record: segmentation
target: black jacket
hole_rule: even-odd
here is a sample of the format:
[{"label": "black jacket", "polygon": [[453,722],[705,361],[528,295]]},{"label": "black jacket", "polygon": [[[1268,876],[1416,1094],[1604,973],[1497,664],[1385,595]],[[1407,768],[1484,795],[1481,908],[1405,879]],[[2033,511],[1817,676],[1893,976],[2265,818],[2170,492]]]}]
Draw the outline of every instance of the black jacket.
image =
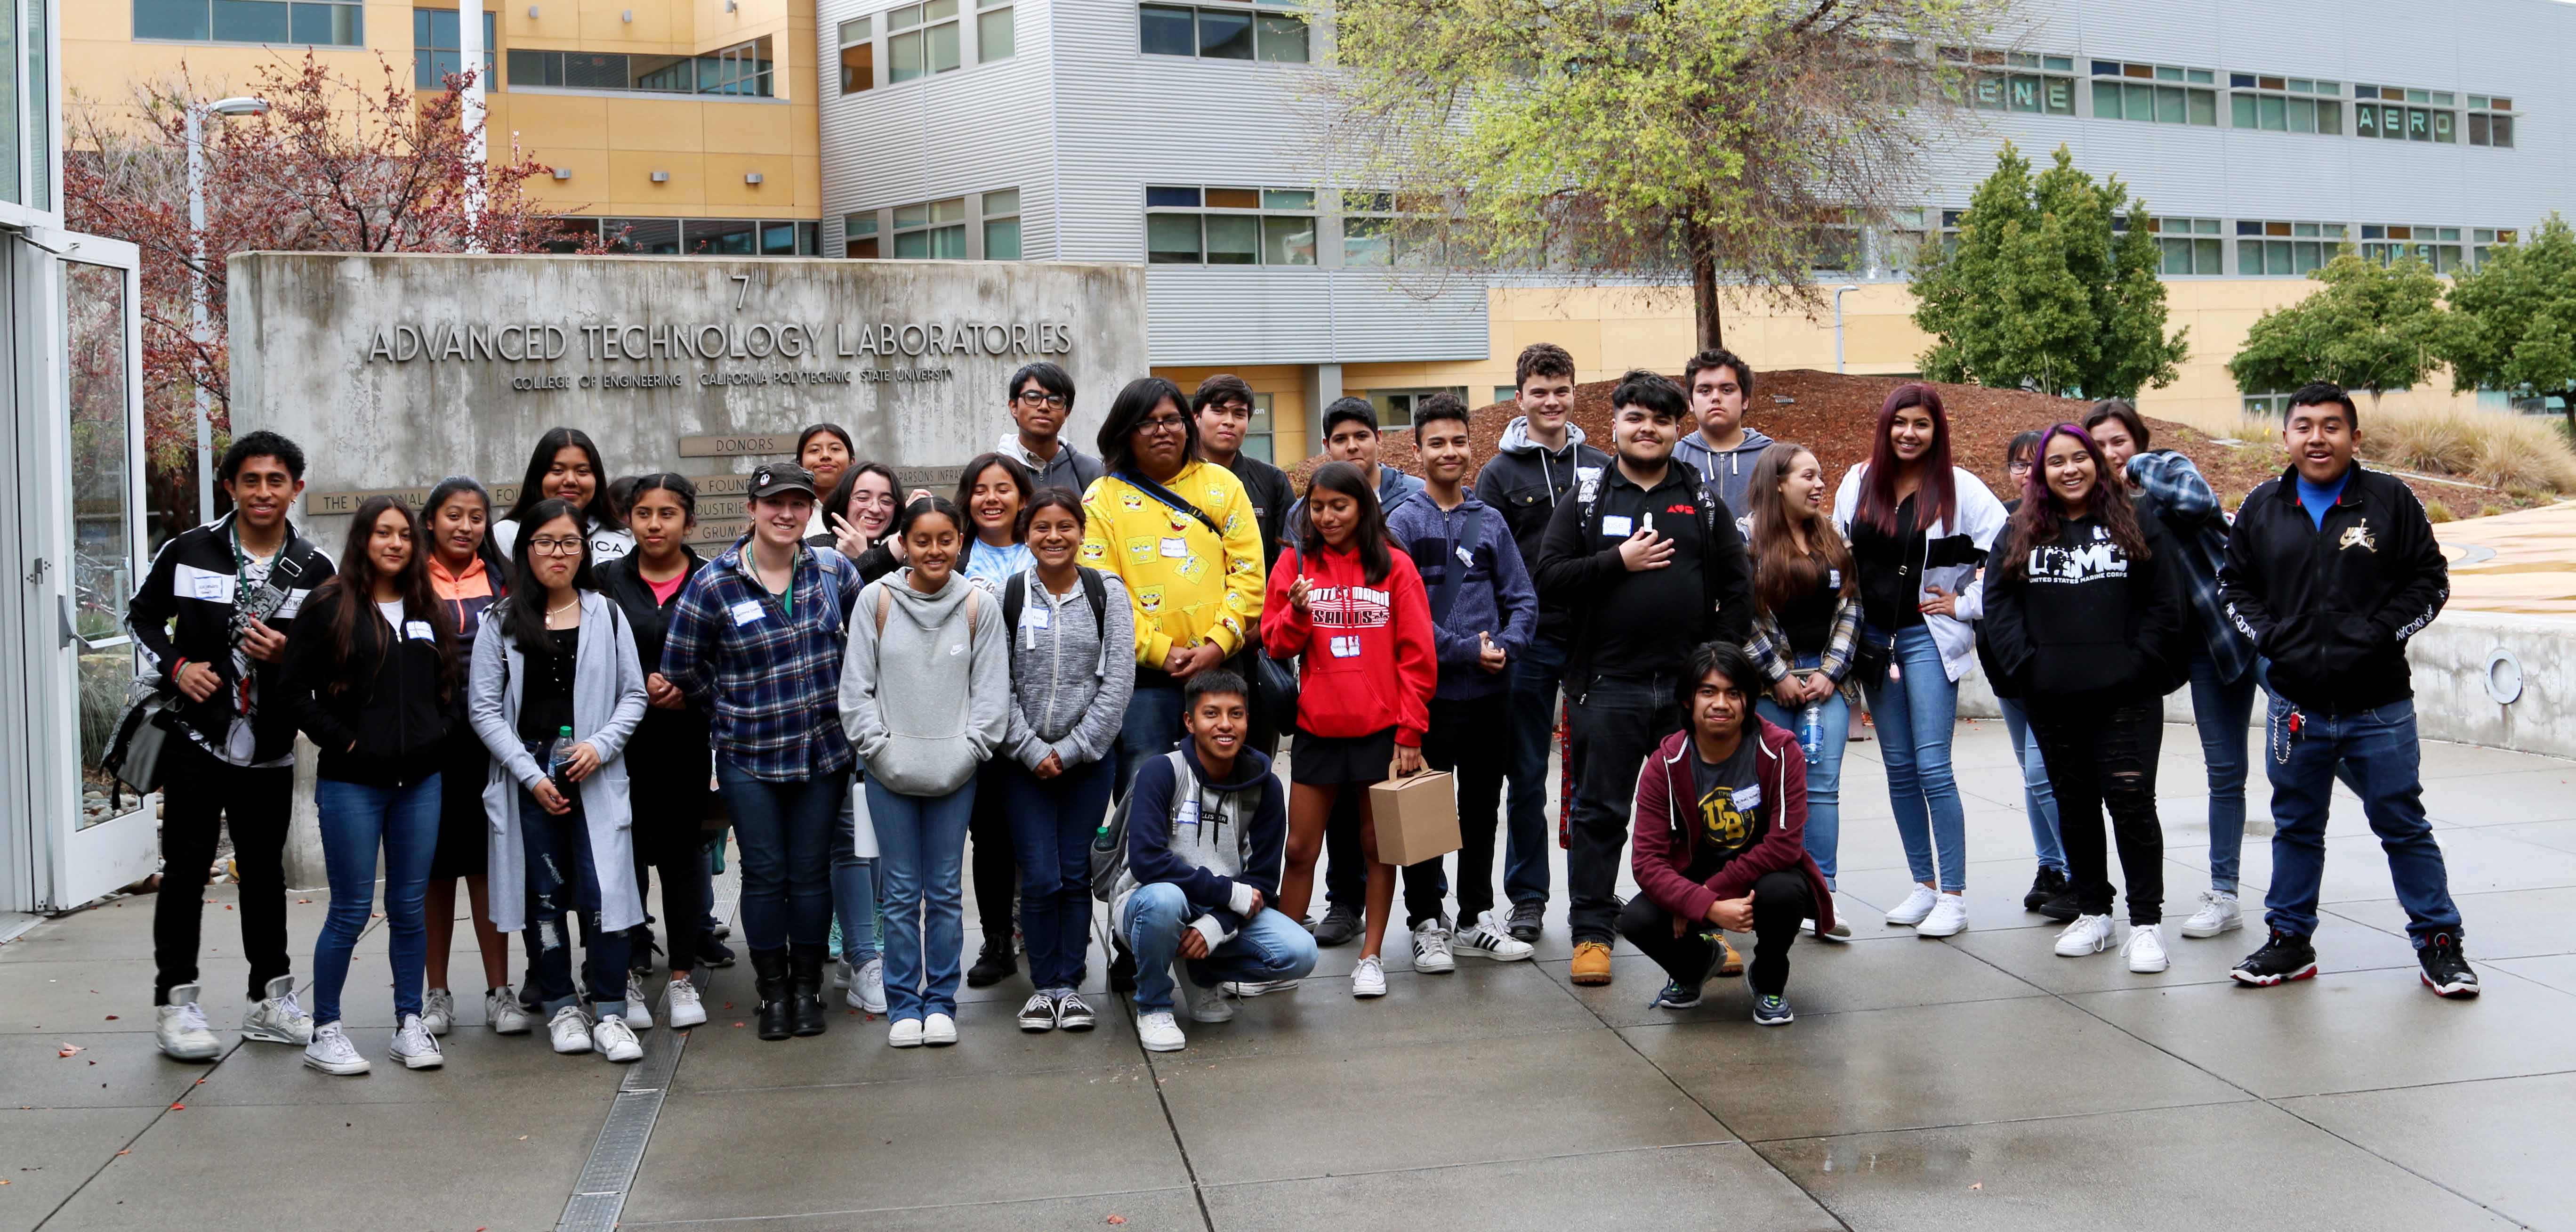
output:
[{"label": "black jacket", "polygon": [[[624,754],[631,783],[642,787],[665,783],[702,794],[713,767],[709,719],[702,706],[690,705],[676,711],[648,706]],[[601,565],[595,575],[602,593],[615,603],[629,625],[640,660],[649,676],[659,670],[671,614],[687,584],[675,591],[669,604],[657,603],[650,587],[640,576],[640,552]],[[684,548],[692,574],[706,563],[694,550]],[[638,808],[650,812],[649,792],[637,792]]]},{"label": "black jacket", "polygon": [[2007,580],[2002,568],[2012,550],[2011,532],[1999,538],[1986,564],[1983,616],[1977,623],[1979,655],[1997,695],[2035,700],[2097,700],[2109,705],[2162,696],[2182,684],[2190,661],[2183,643],[2184,603],[2173,543],[2155,521],[2141,525],[2148,551],[2145,559],[2132,559],[2103,534],[2100,523],[2087,519],[2063,523],[2055,541],[2034,547],[2027,569]]},{"label": "black jacket", "polygon": [[[216,748],[224,748],[239,680],[234,664],[232,627],[237,570],[232,537],[233,513],[212,523],[185,531],[165,542],[129,603],[126,626],[141,647],[160,691],[178,699],[178,717]],[[267,762],[291,752],[296,723],[290,707],[279,703],[283,665],[251,662],[257,704],[254,725],[257,762]],[[291,636],[306,597],[334,573],[333,561],[298,535],[291,522],[279,559],[297,573],[277,614],[264,623]],[[191,702],[177,692],[173,675],[184,660],[213,667],[223,685],[204,702]]]},{"label": "black jacket", "polygon": [[[1679,672],[1695,646],[1714,639],[1740,645],[1749,637],[1752,613],[1750,567],[1742,535],[1714,484],[1702,483],[1694,468],[1674,462],[1652,489],[1639,488],[1614,466],[1605,472],[1591,498],[1562,501],[1549,521],[1533,576],[1543,605],[1552,600],[1568,612],[1568,684],[1595,673],[1642,678]],[[1679,542],[1666,569],[1631,572],[1619,557],[1619,544],[1651,519],[1660,533]]]},{"label": "black jacket", "polygon": [[[1567,446],[1552,453],[1527,439],[1524,421],[1518,421],[1505,432],[1499,451],[1480,469],[1473,492],[1478,499],[1500,511],[1524,560],[1534,568],[1540,558],[1549,523],[1560,504],[1569,504],[1584,470],[1596,481],[1613,465],[1607,454],[1585,444],[1570,424]],[[1538,586],[1540,602],[1537,638],[1562,643],[1569,635],[1571,616],[1562,602],[1551,598],[1545,585]]]},{"label": "black jacket", "polygon": [[[318,778],[377,786],[409,786],[438,773],[443,763],[441,743],[454,721],[452,699],[462,684],[441,661],[440,647],[454,645],[444,609],[434,603],[417,611],[407,606],[400,638],[372,608],[359,614],[350,662],[338,662],[332,628],[343,597],[336,586],[310,599],[290,638],[282,668],[282,696],[298,728],[319,747]],[[450,661],[462,663],[463,651],[451,649]]]},{"label": "black jacket", "polygon": [[1243,486],[1254,513],[1263,547],[1265,566],[1275,562],[1284,538],[1288,512],[1297,499],[1290,478],[1281,468],[1239,452],[1228,468]]},{"label": "black jacket", "polygon": [[2243,502],[2230,536],[2219,585],[2231,619],[2265,661],[2267,687],[2294,705],[2336,714],[2368,709],[2412,696],[2405,641],[2433,621],[2448,598],[2447,567],[2419,500],[2401,480],[2354,464],[2348,485],[2318,527],[2298,500],[2295,469],[2255,489]]}]

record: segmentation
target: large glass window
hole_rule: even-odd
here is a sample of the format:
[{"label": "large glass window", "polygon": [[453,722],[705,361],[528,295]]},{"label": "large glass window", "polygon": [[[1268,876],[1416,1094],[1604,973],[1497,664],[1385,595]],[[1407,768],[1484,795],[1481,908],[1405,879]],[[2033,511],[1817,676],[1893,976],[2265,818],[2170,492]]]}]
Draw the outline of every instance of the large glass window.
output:
[{"label": "large glass window", "polygon": [[2242,73],[2230,73],[2231,124],[2233,128],[2335,135],[2342,133],[2341,85],[2333,81]]},{"label": "large glass window", "polygon": [[[612,252],[666,255],[769,256],[817,256],[821,224],[814,221],[773,221],[711,218],[701,219],[610,218],[597,220],[600,236]],[[581,229],[582,238],[587,238],[593,219],[567,220]]]},{"label": "large glass window", "polygon": [[2469,145],[2503,148],[2514,146],[2514,129],[2513,100],[2508,97],[2471,94],[2467,96],[2469,109],[2466,119]]},{"label": "large glass window", "polygon": [[1310,36],[1304,17],[1293,13],[1165,4],[1139,5],[1139,46],[1142,53],[1278,63],[1307,63],[1310,58]]},{"label": "large glass window", "polygon": [[844,94],[866,91],[874,87],[874,42],[872,36],[872,18],[862,17],[842,22],[839,27],[840,55],[840,91]]},{"label": "large glass window", "polygon": [[1019,190],[1011,189],[981,194],[980,207],[984,260],[1019,260],[1022,256],[1022,239]]},{"label": "large glass window", "polygon": [[962,66],[958,0],[929,0],[887,11],[889,81],[897,83],[955,70]]},{"label": "large glass window", "polygon": [[2464,254],[2461,228],[2412,225],[2362,224],[2360,253],[2366,259],[2390,265],[2408,256],[2414,256],[2433,268],[2436,273],[2452,273],[2461,266]]},{"label": "large glass window", "polygon": [[1314,266],[1317,262],[1317,196],[1314,190],[1235,187],[1152,186],[1147,189],[1147,260],[1151,263],[1226,265]]},{"label": "large glass window", "polygon": [[[2162,257],[2160,272],[2167,276],[2215,276],[2223,273],[2223,245],[2220,220],[2171,217],[2156,217],[2145,220],[2148,230],[2157,237]],[[2115,230],[2127,230],[2129,219],[2123,217],[2114,219]]]},{"label": "large glass window", "polygon": [[[0,0],[0,202],[17,203],[21,200],[22,130],[30,126],[22,125],[17,108],[21,35],[14,6]],[[37,89],[30,92],[41,98],[46,86],[40,76],[34,83]],[[8,319],[5,311],[0,311],[0,320]]]},{"label": "large glass window", "polygon": [[2453,92],[2371,85],[2354,85],[2355,131],[2358,136],[2424,142],[2447,143],[2457,142],[2457,98]]},{"label": "large glass window", "polygon": [[2217,124],[2217,96],[2214,70],[2172,66],[2093,60],[2090,65],[2093,81],[2093,113],[2096,118],[2119,119],[2160,123],[2213,126]]},{"label": "large glass window", "polygon": [[878,235],[879,221],[876,211],[871,210],[851,213],[845,216],[845,257],[855,259],[874,259],[880,256]]},{"label": "large glass window", "polygon": [[[414,9],[415,88],[425,90],[443,90],[447,77],[463,71],[459,11],[443,9]],[[495,14],[485,13],[483,17],[483,62],[480,80],[487,89],[499,86],[495,74],[497,65]]]},{"label": "large glass window", "polygon": [[924,259],[963,259],[967,258],[966,199],[959,197],[915,205],[899,206],[894,211],[893,255],[897,258]]},{"label": "large glass window", "polygon": [[2473,245],[2470,256],[2473,263],[2483,265],[2490,257],[2492,247],[2496,245],[2510,245],[2518,242],[2518,230],[2511,228],[2498,229],[2478,228],[2472,231]]},{"label": "large glass window", "polygon": [[616,53],[510,50],[505,58],[507,83],[513,87],[557,87],[570,89],[773,98],[775,73],[770,40],[767,36],[702,56],[636,55]]},{"label": "large glass window", "polygon": [[1016,33],[1015,12],[1010,0],[978,0],[977,31],[978,63],[989,63],[1013,57],[1016,53]]},{"label": "large glass window", "polygon": [[135,38],[140,39],[352,46],[363,45],[363,0],[133,0]]},{"label": "large glass window", "polygon": [[1982,110],[2074,116],[2076,81],[2073,57],[1982,49],[1943,48],[1943,59],[1975,66],[1966,70],[1969,105]]},{"label": "large glass window", "polygon": [[2237,273],[2241,276],[2304,276],[2312,273],[2335,256],[2348,231],[2344,223],[2288,221],[2238,220],[2234,225],[2237,238]]}]

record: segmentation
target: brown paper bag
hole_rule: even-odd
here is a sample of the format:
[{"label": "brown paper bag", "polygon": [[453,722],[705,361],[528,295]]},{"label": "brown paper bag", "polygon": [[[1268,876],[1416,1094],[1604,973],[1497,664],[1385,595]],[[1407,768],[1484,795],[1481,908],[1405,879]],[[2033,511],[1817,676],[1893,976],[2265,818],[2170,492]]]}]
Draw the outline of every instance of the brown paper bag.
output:
[{"label": "brown paper bag", "polygon": [[1448,772],[1428,771],[1404,778],[1393,777],[1369,787],[1380,861],[1399,866],[1415,864],[1459,850],[1462,844],[1454,788],[1454,777]]}]

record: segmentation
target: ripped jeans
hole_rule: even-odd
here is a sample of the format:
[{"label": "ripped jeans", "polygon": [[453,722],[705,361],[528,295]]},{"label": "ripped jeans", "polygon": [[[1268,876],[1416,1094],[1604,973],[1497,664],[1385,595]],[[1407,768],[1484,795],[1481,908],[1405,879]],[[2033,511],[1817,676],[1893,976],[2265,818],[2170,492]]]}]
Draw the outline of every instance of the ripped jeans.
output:
[{"label": "ripped jeans", "polygon": [[[519,820],[526,867],[524,944],[529,955],[529,988],[522,997],[548,1017],[576,1001],[572,976],[570,920],[577,911],[585,954],[583,973],[594,1015],[624,1014],[630,948],[627,931],[602,929],[600,884],[580,795],[574,792],[569,813],[550,815],[524,787],[519,790]],[[531,756],[543,758],[543,741],[528,743]]]},{"label": "ripped jeans", "polygon": [[2054,794],[2069,879],[2087,915],[2109,915],[2114,892],[2108,878],[2103,819],[2105,811],[2124,874],[2129,921],[2137,926],[2153,925],[2161,921],[2163,892],[2163,845],[2156,800],[2156,777],[2162,732],[2161,697],[2107,702],[2094,695],[2080,698],[2027,698],[2030,727],[2040,745]]}]

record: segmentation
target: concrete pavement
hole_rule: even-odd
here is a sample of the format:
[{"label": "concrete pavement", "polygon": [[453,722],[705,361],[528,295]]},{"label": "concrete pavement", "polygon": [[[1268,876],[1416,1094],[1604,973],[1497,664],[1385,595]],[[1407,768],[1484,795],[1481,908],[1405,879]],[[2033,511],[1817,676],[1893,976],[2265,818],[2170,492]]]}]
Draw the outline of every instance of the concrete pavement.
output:
[{"label": "concrete pavement", "polygon": [[[2331,834],[2318,980],[2273,990],[2233,988],[2223,973],[2259,941],[2259,926],[2204,942],[2171,935],[2206,882],[2205,786],[2191,730],[2168,727],[2162,757],[2170,973],[2131,976],[2112,952],[2079,961],[2052,957],[2048,922],[2018,907],[2032,869],[2018,781],[1999,723],[1963,724],[1956,752],[1969,814],[1971,931],[1940,942],[1879,922],[1907,885],[1873,742],[1853,745],[1844,787],[1841,900],[1857,931],[1850,945],[1798,942],[1789,989],[1798,1022],[1757,1029],[1739,985],[1714,983],[1703,1006],[1680,1014],[1645,1008],[1660,979],[1623,944],[1610,988],[1574,989],[1560,901],[1536,962],[1415,974],[1400,929],[1388,938],[1389,997],[1361,1004],[1346,993],[1353,948],[1333,949],[1301,990],[1245,1003],[1232,1024],[1192,1027],[1189,1051],[1148,1056],[1092,963],[1102,1026],[1088,1036],[1022,1036],[1010,1024],[1026,978],[965,995],[958,1047],[890,1051],[882,1024],[844,1013],[823,1038],[764,1045],[751,1036],[748,965],[715,973],[705,1028],[647,1035],[648,1061],[625,1069],[487,1033],[469,995],[443,1071],[409,1073],[382,1060],[391,1020],[380,920],[361,943],[346,997],[352,1034],[378,1067],[357,1080],[305,1071],[292,1048],[238,1045],[212,1066],[168,1062],[151,1045],[149,898],[128,899],[39,926],[0,955],[0,1229],[367,1227],[483,1230],[555,1228],[578,1189],[630,1228],[729,1223],[764,1229],[1728,1227],[1766,1229],[2576,1228],[2576,929],[2576,763],[2472,747],[2427,745],[2426,791],[2487,992],[2475,1003],[2441,1002],[2419,987],[2384,863],[2354,801],[2341,795]],[[230,1045],[245,971],[228,886],[207,893],[205,1008]],[[2256,898],[2270,866],[2259,773],[2244,878]],[[325,898],[291,906],[293,955],[305,978]],[[601,1141],[619,1102],[650,1114],[638,1137]],[[456,973],[478,969],[460,928]]]}]

